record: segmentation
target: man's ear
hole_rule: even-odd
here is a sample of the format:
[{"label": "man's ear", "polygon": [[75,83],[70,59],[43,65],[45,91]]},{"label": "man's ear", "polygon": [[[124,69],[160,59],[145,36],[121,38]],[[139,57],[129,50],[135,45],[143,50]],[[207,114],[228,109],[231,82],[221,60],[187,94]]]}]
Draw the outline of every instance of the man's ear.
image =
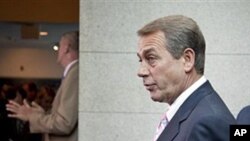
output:
[{"label": "man's ear", "polygon": [[185,72],[189,72],[194,68],[195,60],[195,56],[196,58],[194,50],[190,48],[186,48],[183,53],[184,64],[184,68]]},{"label": "man's ear", "polygon": [[69,52],[69,48],[68,45],[65,49],[64,53],[67,54]]}]

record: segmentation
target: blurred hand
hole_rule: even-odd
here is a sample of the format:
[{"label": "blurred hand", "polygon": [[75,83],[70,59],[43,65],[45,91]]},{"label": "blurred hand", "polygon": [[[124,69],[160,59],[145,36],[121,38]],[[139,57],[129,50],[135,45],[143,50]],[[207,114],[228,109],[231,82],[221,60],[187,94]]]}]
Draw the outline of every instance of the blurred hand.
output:
[{"label": "blurred hand", "polygon": [[31,106],[33,112],[44,113],[45,113],[45,110],[39,105],[35,102],[32,102],[31,104],[32,108]]},{"label": "blurred hand", "polygon": [[7,111],[11,112],[11,114],[8,114],[8,117],[15,118],[25,121],[28,121],[29,120],[29,116],[32,116],[33,113],[44,113],[44,112],[43,108],[34,102],[31,103],[31,106],[28,104],[26,100],[23,101],[23,105],[21,105],[14,101],[10,100],[8,104],[6,104],[6,107]]}]

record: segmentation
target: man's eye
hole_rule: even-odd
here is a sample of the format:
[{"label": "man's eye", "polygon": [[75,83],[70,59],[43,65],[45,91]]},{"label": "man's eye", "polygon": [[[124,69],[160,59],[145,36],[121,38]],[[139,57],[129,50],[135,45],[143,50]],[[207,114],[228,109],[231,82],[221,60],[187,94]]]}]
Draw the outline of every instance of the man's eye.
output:
[{"label": "man's eye", "polygon": [[148,56],[150,57],[147,57],[147,59],[149,63],[149,64],[153,64],[155,62],[156,58],[152,56]]},{"label": "man's eye", "polygon": [[152,57],[148,57],[148,60],[154,60],[156,58]]}]

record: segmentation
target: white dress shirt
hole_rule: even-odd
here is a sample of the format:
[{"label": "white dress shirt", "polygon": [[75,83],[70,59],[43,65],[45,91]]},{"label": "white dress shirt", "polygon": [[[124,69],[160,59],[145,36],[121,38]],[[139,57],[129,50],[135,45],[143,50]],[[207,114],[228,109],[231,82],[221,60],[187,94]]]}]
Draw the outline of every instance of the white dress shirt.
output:
[{"label": "white dress shirt", "polygon": [[[155,136],[153,141],[156,141],[160,135],[162,133],[164,129],[171,120],[176,113],[180,107],[189,96],[197,89],[208,80],[204,77],[206,76],[203,76],[198,80],[182,93],[179,96],[173,103],[173,104],[167,107],[167,110],[160,123],[156,130]],[[161,123],[163,122],[164,124]]]},{"label": "white dress shirt", "polygon": [[69,70],[72,65],[78,62],[78,60],[75,60],[73,61],[66,66],[64,71],[63,76],[64,78],[66,76]]},{"label": "white dress shirt", "polygon": [[167,110],[166,115],[168,119],[168,121],[172,121],[171,120],[176,113],[180,107],[189,96],[197,89],[208,80],[204,77],[206,76],[203,76],[198,80],[182,93],[179,96],[174,102],[173,104],[169,106]]}]

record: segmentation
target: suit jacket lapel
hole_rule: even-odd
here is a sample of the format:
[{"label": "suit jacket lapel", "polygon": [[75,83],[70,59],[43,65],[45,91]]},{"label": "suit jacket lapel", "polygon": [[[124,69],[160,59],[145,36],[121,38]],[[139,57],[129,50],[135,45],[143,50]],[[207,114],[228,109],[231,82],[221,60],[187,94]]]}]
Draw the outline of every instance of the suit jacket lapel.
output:
[{"label": "suit jacket lapel", "polygon": [[78,62],[77,62],[73,64],[69,69],[66,75],[61,81],[61,83],[56,93],[56,95],[53,101],[52,105],[53,105],[51,110],[51,112],[56,110],[54,109],[58,109],[57,108],[59,104],[62,91],[63,91],[63,87],[65,87],[63,83],[64,83],[65,80],[66,82],[68,78],[71,73],[70,72],[74,69],[78,69],[78,64],[79,66]]},{"label": "suit jacket lapel", "polygon": [[209,81],[207,81],[195,91],[193,93],[181,106],[169,123],[162,133],[158,139],[158,141],[170,141],[172,140],[178,135],[181,123],[187,119],[190,114],[196,106],[200,100],[204,97],[209,94],[211,94],[211,91],[214,91]]}]

